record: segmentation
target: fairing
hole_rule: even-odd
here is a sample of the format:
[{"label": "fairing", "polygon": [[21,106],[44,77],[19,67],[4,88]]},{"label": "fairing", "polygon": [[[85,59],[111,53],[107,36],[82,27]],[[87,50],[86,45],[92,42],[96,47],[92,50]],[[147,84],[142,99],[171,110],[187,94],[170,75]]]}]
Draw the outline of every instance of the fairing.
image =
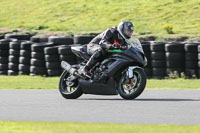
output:
[{"label": "fairing", "polygon": [[111,77],[115,75],[115,74],[119,72],[119,70],[125,66],[137,66],[144,67],[146,65],[147,61],[142,48],[140,41],[137,39],[129,39],[131,40],[127,40],[128,44],[128,49],[116,54],[113,54],[111,58],[113,60],[114,60],[112,64],[109,66],[107,71],[106,72],[109,77]]},{"label": "fairing", "polygon": [[138,65],[143,67],[144,66],[146,65],[147,61],[145,56],[144,55],[144,54],[141,43],[140,42],[138,39],[128,39],[130,40],[126,40],[128,45],[128,49],[120,52],[120,53],[112,55],[114,56],[112,57],[123,59],[129,61],[131,64],[131,62],[134,63],[138,64]]}]

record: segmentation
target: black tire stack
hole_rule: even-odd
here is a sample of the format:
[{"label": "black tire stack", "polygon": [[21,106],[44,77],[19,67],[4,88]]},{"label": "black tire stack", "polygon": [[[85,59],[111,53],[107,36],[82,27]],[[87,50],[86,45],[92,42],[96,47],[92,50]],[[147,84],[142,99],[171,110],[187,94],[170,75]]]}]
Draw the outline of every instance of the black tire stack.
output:
[{"label": "black tire stack", "polygon": [[[75,64],[79,63],[84,60],[71,53],[71,46],[80,46],[88,43],[96,36],[92,35],[75,35],[73,38],[70,36],[59,37],[55,36],[33,36],[30,34],[19,35],[15,33],[9,33],[0,35],[0,75],[19,75],[17,74],[37,75],[58,76],[62,73],[62,69],[60,65],[61,61],[66,61],[71,64]],[[144,68],[148,78],[163,78],[168,75],[176,71],[180,77],[180,73],[185,72],[186,78],[200,78],[200,43],[189,43],[185,44],[176,42],[159,42],[153,41],[151,42],[147,41],[143,41],[142,44],[143,49],[148,61],[148,65]],[[24,41],[29,39],[32,41]]]},{"label": "black tire stack", "polygon": [[8,63],[9,49],[9,44],[10,42],[15,40],[16,41],[15,39],[4,39],[0,40],[0,75],[7,75],[8,73]]},{"label": "black tire stack", "polygon": [[9,49],[10,47],[9,52],[9,56],[8,71],[8,75],[18,75],[19,71],[19,59],[20,55],[21,43],[25,41],[21,41],[17,40],[19,41],[13,41],[9,43]]},{"label": "black tire stack", "polygon": [[96,36],[93,35],[74,35],[74,44],[87,44]]},{"label": "black tire stack", "polygon": [[56,45],[70,45],[74,43],[73,38],[70,36],[60,36],[62,37],[58,36],[51,36],[48,38],[48,42],[51,42],[55,44]]},{"label": "black tire stack", "polygon": [[55,47],[47,47],[44,49],[45,57],[47,72],[48,76],[59,76],[62,72],[62,70],[60,65],[61,61],[60,63],[60,57],[58,53],[58,46],[53,46]]},{"label": "black tire stack", "polygon": [[152,61],[151,57],[150,42],[146,41],[147,42],[142,42],[143,51],[144,51],[146,57],[148,62],[147,61],[147,65],[144,70],[145,70],[146,76],[149,78],[153,77],[152,76],[152,70],[151,59]]},{"label": "black tire stack", "polygon": [[12,38],[19,40],[31,40],[29,39],[33,36],[30,34],[24,34],[20,35],[15,33],[10,33],[12,34],[9,33],[5,35],[6,40],[7,39]]},{"label": "black tire stack", "polygon": [[[43,61],[45,60],[45,56],[44,51],[36,50],[34,49],[33,51],[31,46],[31,58],[32,60],[30,64],[30,75],[47,75],[46,68]],[[48,41],[49,36],[43,35],[35,35],[37,36],[32,36],[30,40],[35,44],[38,45],[41,43],[41,45],[47,43]],[[44,64],[39,65],[37,64],[40,62],[41,62]],[[33,46],[36,47],[38,46]],[[41,66],[43,67],[40,67]]]},{"label": "black tire stack", "polygon": [[31,42],[37,43],[41,43],[48,42],[48,40],[49,36],[39,35],[41,36],[37,35],[36,36],[32,36],[30,39]]},{"label": "black tire stack", "polygon": [[47,72],[45,59],[44,48],[47,47],[51,47],[55,45],[52,43],[34,43],[33,45],[32,43],[31,50],[31,62],[30,71],[30,75],[47,75]]},{"label": "black tire stack", "polygon": [[0,39],[4,39],[5,34],[4,36],[4,34],[0,34]]},{"label": "black tire stack", "polygon": [[60,61],[65,61],[72,65],[75,64],[76,64],[77,60],[76,62],[76,55],[72,53],[74,52],[71,51],[71,45],[67,45],[69,46],[60,46],[58,49],[58,50],[60,57]]},{"label": "black tire stack", "polygon": [[59,76],[62,72],[61,66],[60,65],[61,61],[60,60],[60,56],[58,52],[59,45],[63,46],[67,46],[68,45],[73,44],[73,38],[71,37],[63,36],[65,37],[50,36],[48,40],[48,42],[51,42],[58,46],[50,47],[48,47],[44,49],[46,65],[48,76]]},{"label": "black tire stack", "polygon": [[185,57],[185,74],[187,78],[196,78],[198,74],[198,47],[199,43],[188,43],[186,44],[185,45],[185,52],[186,50]]},{"label": "black tire stack", "polygon": [[200,44],[198,47],[198,78],[200,78]]},{"label": "black tire stack", "polygon": [[30,73],[30,69],[31,53],[31,46],[33,43],[29,41],[25,41],[27,42],[22,42],[21,45],[21,47],[19,61],[19,74],[25,75],[29,75]]},{"label": "black tire stack", "polygon": [[171,75],[172,77],[175,76],[180,76],[182,72],[183,74],[185,70],[184,68],[185,64],[184,62],[185,58],[185,54],[184,45],[183,43],[174,42],[172,43],[168,43],[165,45],[166,57],[166,64],[167,68],[166,71],[167,75]]},{"label": "black tire stack", "polygon": [[151,56],[152,60],[151,65],[152,63],[152,68],[153,78],[161,79],[165,77],[166,75],[166,64],[165,49],[165,44],[167,43],[163,42],[151,42],[151,47],[150,45],[151,51]]}]

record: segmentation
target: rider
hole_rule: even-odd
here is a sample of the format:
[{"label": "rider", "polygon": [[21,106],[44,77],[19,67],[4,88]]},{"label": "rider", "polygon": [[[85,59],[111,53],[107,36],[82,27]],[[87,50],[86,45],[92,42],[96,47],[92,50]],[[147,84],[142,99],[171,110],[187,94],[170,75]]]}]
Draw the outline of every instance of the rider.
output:
[{"label": "rider", "polygon": [[132,23],[128,21],[123,21],[116,27],[112,27],[108,29],[94,38],[87,46],[87,53],[90,55],[92,55],[89,60],[86,64],[83,69],[83,73],[85,76],[90,78],[90,69],[98,62],[102,60],[106,57],[107,54],[106,49],[108,50],[111,49],[119,48],[119,46],[122,46],[127,44],[125,40],[125,39],[129,39],[132,35],[133,33],[134,27]]}]

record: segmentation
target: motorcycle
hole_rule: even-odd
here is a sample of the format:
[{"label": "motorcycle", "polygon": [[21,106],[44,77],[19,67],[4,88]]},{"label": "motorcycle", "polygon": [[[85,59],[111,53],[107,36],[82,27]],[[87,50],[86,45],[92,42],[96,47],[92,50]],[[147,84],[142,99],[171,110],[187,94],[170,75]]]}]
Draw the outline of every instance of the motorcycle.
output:
[{"label": "motorcycle", "polygon": [[120,95],[124,99],[134,99],[140,95],[144,91],[146,84],[146,75],[143,68],[147,63],[147,60],[144,54],[141,43],[138,39],[130,39],[126,40],[127,44],[128,44],[126,48],[115,49],[106,51],[110,53],[108,57],[102,61],[96,64],[91,70],[91,76],[89,79],[81,74],[81,71],[90,57],[84,49],[84,46],[72,46],[71,49],[75,55],[84,59],[84,61],[79,64],[74,65],[70,65],[70,64],[64,61],[61,62],[61,66],[64,70],[60,77],[59,84],[59,90],[62,96],[67,99],[74,99],[78,98],[83,94],[107,95]]}]

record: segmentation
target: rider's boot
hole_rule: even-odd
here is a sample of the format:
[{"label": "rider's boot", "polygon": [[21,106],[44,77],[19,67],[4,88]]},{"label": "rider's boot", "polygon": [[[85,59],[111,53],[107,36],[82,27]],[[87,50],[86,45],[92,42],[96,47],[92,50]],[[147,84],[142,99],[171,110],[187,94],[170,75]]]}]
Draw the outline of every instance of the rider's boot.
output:
[{"label": "rider's boot", "polygon": [[83,66],[82,73],[83,75],[88,78],[91,78],[91,74],[90,71],[91,69],[98,61],[94,59],[94,55],[91,56],[91,57],[84,67]]},{"label": "rider's boot", "polygon": [[86,77],[90,79],[91,77],[90,68],[86,65],[85,65],[82,70],[82,74]]},{"label": "rider's boot", "polygon": [[103,50],[101,49],[97,49],[99,50],[95,51],[95,53],[91,56],[89,60],[86,64],[83,69],[83,73],[82,71],[83,75],[85,75],[86,77],[90,77],[91,79],[91,75],[90,72],[91,68],[95,66],[96,63],[102,59],[104,55],[105,55]]}]

